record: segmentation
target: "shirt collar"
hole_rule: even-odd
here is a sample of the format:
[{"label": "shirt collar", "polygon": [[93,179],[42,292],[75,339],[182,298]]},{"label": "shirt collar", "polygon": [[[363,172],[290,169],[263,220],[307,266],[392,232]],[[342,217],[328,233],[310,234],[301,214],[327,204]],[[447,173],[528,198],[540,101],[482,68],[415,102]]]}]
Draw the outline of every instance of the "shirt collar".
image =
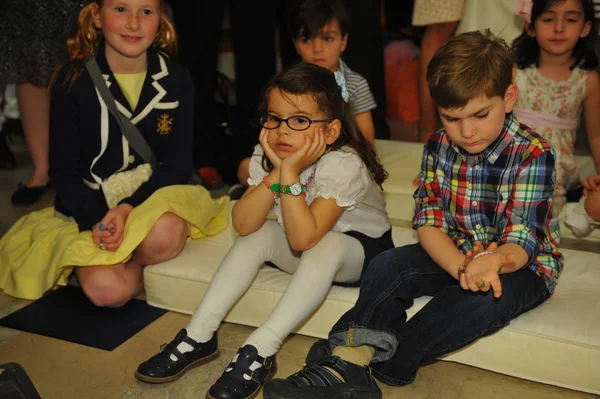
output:
[{"label": "shirt collar", "polygon": [[[158,79],[164,75],[165,69],[161,65],[159,52],[152,46],[147,49],[147,76],[160,75],[162,76],[158,77],[154,77],[154,79]],[[95,52],[96,61],[99,67],[103,74],[108,75],[113,75],[105,55],[105,49],[106,43],[104,39],[102,39],[99,44],[96,53]]]},{"label": "shirt collar", "polygon": [[454,143],[452,143],[452,146],[457,153],[470,165],[475,165],[480,163],[486,158],[492,165],[498,159],[504,150],[510,143],[517,132],[519,128],[519,124],[512,112],[506,115],[503,127],[501,132],[497,139],[484,150],[481,153],[473,155],[468,153],[462,148]]},{"label": "shirt collar", "polygon": [[338,67],[337,69],[346,79],[347,67],[344,61],[343,61],[340,56],[338,63]]}]

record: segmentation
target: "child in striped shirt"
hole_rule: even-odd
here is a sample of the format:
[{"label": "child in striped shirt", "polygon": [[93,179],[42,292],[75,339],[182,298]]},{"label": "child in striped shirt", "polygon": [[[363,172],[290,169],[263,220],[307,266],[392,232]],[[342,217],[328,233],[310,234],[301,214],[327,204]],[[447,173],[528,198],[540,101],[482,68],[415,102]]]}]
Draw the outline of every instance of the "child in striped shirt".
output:
[{"label": "child in striped shirt", "polygon": [[366,79],[349,68],[341,58],[347,44],[350,26],[350,17],[341,0],[307,0],[300,3],[293,11],[290,20],[289,29],[297,51],[304,62],[317,64],[334,72],[340,70],[347,87],[347,93],[353,108],[356,124],[369,143],[374,146],[375,132],[371,111],[377,106]]}]

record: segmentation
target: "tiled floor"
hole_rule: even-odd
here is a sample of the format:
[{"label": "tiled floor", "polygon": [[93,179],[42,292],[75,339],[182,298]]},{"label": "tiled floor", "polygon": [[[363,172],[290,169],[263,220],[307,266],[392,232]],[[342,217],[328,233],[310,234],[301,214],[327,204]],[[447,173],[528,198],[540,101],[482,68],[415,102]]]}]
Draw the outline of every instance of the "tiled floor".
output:
[{"label": "tiled floor", "polygon": [[[163,385],[151,385],[136,381],[133,375],[138,364],[156,352],[161,344],[170,341],[178,330],[186,326],[189,316],[169,312],[112,352],[104,351],[33,334],[0,328],[0,363],[17,362],[24,367],[43,399],[179,398],[202,398],[210,385],[217,379],[226,365],[252,329],[244,326],[224,324],[219,332],[221,356],[212,363],[193,370],[176,382]],[[402,388],[394,388],[381,385],[385,398],[428,398],[432,399],[475,398],[522,398],[533,399],[594,398],[591,395],[527,381],[449,362],[440,361],[422,368],[413,384]],[[41,203],[31,208],[13,208],[10,203],[10,195],[17,181],[25,179],[30,171],[29,161],[22,145],[16,147],[20,167],[14,172],[0,171],[0,234],[4,233],[10,225],[26,212],[51,204],[52,196],[49,192]],[[285,342],[278,356],[279,368],[277,377],[284,377],[301,368],[308,349],[315,339],[294,334]],[[28,301],[12,298],[0,292],[0,318],[26,305]]]}]

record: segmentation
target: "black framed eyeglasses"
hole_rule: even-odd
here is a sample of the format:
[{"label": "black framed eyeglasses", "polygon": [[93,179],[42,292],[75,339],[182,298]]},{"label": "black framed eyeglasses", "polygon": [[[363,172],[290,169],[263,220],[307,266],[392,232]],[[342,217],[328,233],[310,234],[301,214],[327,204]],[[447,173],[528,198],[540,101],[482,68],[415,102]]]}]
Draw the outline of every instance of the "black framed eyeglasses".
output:
[{"label": "black framed eyeglasses", "polygon": [[261,116],[259,120],[261,125],[262,126],[267,129],[276,129],[280,126],[281,122],[285,122],[290,129],[297,131],[302,131],[306,130],[310,127],[312,123],[319,122],[330,122],[334,119],[312,120],[308,117],[302,116],[291,116],[285,119],[282,119],[276,116],[269,114]]}]

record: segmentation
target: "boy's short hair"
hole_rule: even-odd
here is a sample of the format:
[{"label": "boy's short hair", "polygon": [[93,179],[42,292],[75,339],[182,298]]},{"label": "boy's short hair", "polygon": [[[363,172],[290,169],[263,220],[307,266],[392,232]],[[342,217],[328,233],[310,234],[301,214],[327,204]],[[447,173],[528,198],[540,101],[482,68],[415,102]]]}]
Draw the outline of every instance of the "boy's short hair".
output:
[{"label": "boy's short hair", "polygon": [[488,29],[484,33],[478,31],[465,33],[452,38],[437,51],[429,63],[427,71],[427,82],[430,94],[438,107],[451,109],[464,107],[471,100],[485,94],[489,98],[499,96],[503,98],[508,87],[512,83],[515,60],[510,48],[503,39],[494,36]]},{"label": "boy's short hair", "polygon": [[290,14],[289,29],[291,36],[294,40],[301,38],[309,39],[317,35],[324,26],[330,23],[335,19],[339,22],[342,37],[348,34],[350,29],[350,17],[344,5],[341,0],[306,0],[300,2],[293,10]]}]

